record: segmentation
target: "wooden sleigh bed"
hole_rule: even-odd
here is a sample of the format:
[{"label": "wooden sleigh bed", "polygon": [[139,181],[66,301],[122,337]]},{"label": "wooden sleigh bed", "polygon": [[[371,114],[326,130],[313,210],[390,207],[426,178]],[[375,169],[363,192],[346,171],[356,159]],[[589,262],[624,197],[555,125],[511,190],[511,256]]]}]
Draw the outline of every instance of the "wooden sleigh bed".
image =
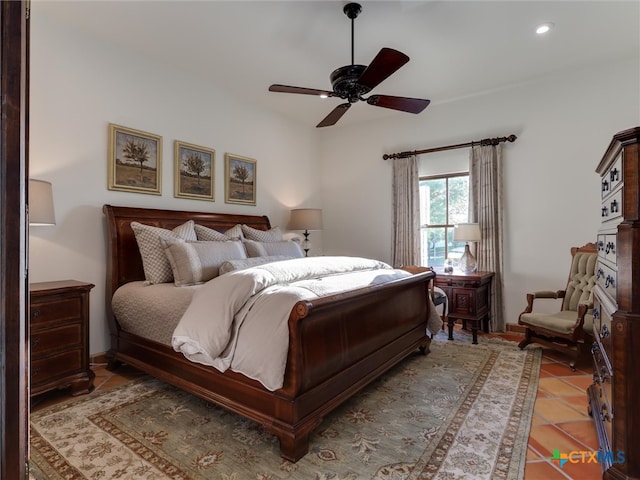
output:
[{"label": "wooden sleigh bed", "polygon": [[382,374],[418,349],[426,354],[430,341],[426,333],[429,310],[428,285],[435,274],[427,272],[382,284],[296,303],[289,317],[289,347],[283,388],[271,392],[258,382],[228,369],[224,374],[211,367],[192,362],[168,345],[146,339],[123,330],[111,311],[111,300],[116,289],[127,282],[144,280],[142,261],[130,223],[134,221],[163,228],[171,229],[191,219],[196,223],[222,232],[238,224],[245,224],[253,228],[267,230],[271,227],[268,217],[135,208],[105,205],[103,209],[107,221],[108,246],[106,300],[111,336],[111,348],[108,353],[110,370],[122,363],[129,364],[159,379],[259,423],[279,438],[282,458],[295,462],[309,451],[309,435],[321,422],[324,416]]}]

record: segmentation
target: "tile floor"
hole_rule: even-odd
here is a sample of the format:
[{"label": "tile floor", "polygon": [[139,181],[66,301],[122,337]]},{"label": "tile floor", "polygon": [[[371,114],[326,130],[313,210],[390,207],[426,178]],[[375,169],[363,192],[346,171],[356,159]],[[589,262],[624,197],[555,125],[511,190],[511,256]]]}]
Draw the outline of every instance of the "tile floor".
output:
[{"label": "tile floor", "polygon": [[[563,454],[575,451],[594,451],[598,449],[595,427],[587,411],[588,404],[586,390],[592,379],[588,364],[573,372],[568,366],[568,361],[561,355],[549,350],[544,350],[537,396],[528,444],[528,449],[524,480],[593,480],[602,478],[601,466],[596,463],[566,463],[562,469],[549,460],[556,448]],[[116,373],[109,372],[103,364],[96,364],[92,367],[96,375],[94,385],[97,390],[105,390],[126,382],[141,375],[137,370],[126,366],[120,367]],[[50,392],[32,400],[32,412],[67,397],[61,392]],[[516,334],[503,334],[502,336],[511,340],[517,341],[521,338]]]}]

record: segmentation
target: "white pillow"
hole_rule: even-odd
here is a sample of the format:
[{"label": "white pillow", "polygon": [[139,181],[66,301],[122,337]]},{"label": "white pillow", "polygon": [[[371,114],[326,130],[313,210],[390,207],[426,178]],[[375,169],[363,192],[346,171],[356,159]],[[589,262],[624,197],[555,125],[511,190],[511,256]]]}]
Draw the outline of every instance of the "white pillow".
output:
[{"label": "white pillow", "polygon": [[165,283],[173,281],[172,270],[163,248],[160,242],[161,238],[172,238],[193,241],[197,239],[194,227],[194,222],[190,220],[185,223],[171,230],[153,226],[142,224],[138,222],[131,222],[131,227],[134,232],[141,256],[146,280],[150,284]]},{"label": "white pillow", "polygon": [[268,263],[279,261],[292,259],[293,257],[282,255],[272,255],[274,256],[256,257],[225,261],[220,267],[219,271],[220,275],[233,271],[241,270]]},{"label": "white pillow", "polygon": [[263,230],[256,229],[243,224],[241,226],[245,239],[257,241],[262,242],[278,242],[284,240],[283,235],[281,230],[279,226],[274,227],[267,231]]},{"label": "white pillow", "polygon": [[283,255],[292,258],[299,258],[304,257],[304,252],[298,243],[290,241],[270,242],[260,242],[249,240],[245,240],[244,245],[249,257],[263,257],[277,255]]},{"label": "white pillow", "polygon": [[195,230],[198,240],[203,241],[217,241],[240,240],[244,239],[240,224],[238,224],[223,233],[217,231],[213,229],[197,224],[195,226]]},{"label": "white pillow", "polygon": [[175,286],[183,286],[203,283],[219,275],[220,266],[225,262],[232,259],[245,259],[247,255],[241,241],[207,241],[185,242],[184,240],[163,238],[161,242],[173,272]]}]

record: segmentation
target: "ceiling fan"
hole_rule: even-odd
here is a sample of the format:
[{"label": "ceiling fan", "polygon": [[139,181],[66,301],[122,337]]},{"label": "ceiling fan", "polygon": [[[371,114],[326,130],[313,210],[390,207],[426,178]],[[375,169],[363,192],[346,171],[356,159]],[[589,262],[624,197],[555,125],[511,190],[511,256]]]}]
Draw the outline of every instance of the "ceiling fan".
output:
[{"label": "ceiling fan", "polygon": [[429,104],[431,100],[383,95],[372,95],[367,98],[363,97],[410,60],[408,56],[396,50],[386,47],[381,49],[369,66],[354,64],[354,21],[362,10],[361,5],[357,3],[347,3],[342,10],[351,21],[351,65],[341,67],[333,71],[330,76],[333,91],[274,84],[269,87],[269,91],[275,92],[313,95],[325,98],[330,97],[338,97],[348,101],[339,105],[326,116],[316,127],[324,127],[334,125],[346,112],[352,104],[362,100],[372,105],[417,114],[423,111]]}]

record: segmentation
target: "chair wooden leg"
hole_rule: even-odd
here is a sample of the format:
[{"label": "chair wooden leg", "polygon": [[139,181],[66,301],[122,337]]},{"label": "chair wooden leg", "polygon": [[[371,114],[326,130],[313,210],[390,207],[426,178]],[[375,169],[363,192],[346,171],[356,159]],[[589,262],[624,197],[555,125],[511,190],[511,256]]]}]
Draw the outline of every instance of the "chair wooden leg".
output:
[{"label": "chair wooden leg", "polygon": [[531,333],[528,327],[525,331],[525,338],[519,342],[518,347],[521,349],[523,349],[532,342],[531,339]]}]

